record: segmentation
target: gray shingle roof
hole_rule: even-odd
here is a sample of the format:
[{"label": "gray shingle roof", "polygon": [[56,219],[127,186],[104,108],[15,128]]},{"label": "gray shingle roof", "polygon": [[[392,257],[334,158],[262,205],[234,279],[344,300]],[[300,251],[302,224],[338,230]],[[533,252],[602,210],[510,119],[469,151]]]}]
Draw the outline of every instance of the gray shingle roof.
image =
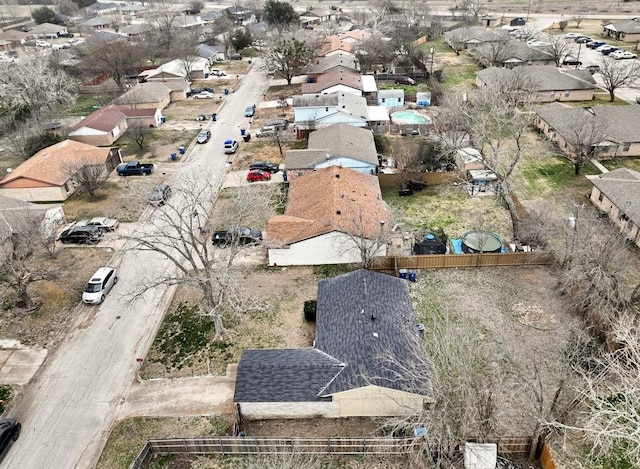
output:
[{"label": "gray shingle roof", "polygon": [[576,70],[566,71],[551,65],[542,65],[534,67],[526,66],[515,67],[511,69],[492,67],[476,72],[478,77],[487,84],[491,84],[510,79],[519,76],[530,86],[532,91],[556,91],[590,89],[596,89],[596,84],[594,78],[587,70]]},{"label": "gray shingle roof", "polygon": [[290,150],[285,153],[285,165],[286,169],[309,169],[315,167],[316,164],[331,159],[328,150],[320,149],[307,149],[303,150]]},{"label": "gray shingle roof", "polygon": [[621,168],[590,179],[593,185],[599,189],[610,201],[624,213],[625,213],[634,224],[640,225],[640,173],[626,168]]},{"label": "gray shingle roof", "polygon": [[536,113],[556,131],[561,135],[566,135],[579,119],[584,119],[584,114],[589,119],[596,120],[607,140],[619,143],[629,143],[640,142],[640,106],[626,106],[604,105],[591,108],[583,108],[567,107],[553,103],[536,109]]},{"label": "gray shingle roof", "polygon": [[321,390],[342,370],[343,365],[337,360],[315,349],[267,349],[265,350],[247,350],[243,352],[237,373],[242,378],[236,380],[234,396],[234,402],[299,402],[320,401],[325,399],[319,397]]},{"label": "gray shingle roof", "polygon": [[234,402],[287,402],[316,401],[335,393],[370,385],[375,385],[422,395],[429,394],[424,382],[414,383],[404,371],[416,367],[426,376],[428,369],[418,343],[419,337],[407,281],[387,275],[362,269],[319,282],[315,344],[314,349],[292,350],[246,350],[239,363]]},{"label": "gray shingle roof", "polygon": [[317,94],[297,95],[293,97],[293,107],[330,107],[337,106],[339,112],[367,120],[368,118],[368,110],[366,98],[349,93],[341,92],[327,94]]},{"label": "gray shingle roof", "polygon": [[336,67],[343,67],[349,70],[358,70],[358,59],[351,54],[340,52],[328,56],[316,58],[316,62],[307,67],[307,73],[322,73]]},{"label": "gray shingle roof", "polygon": [[540,61],[549,61],[553,60],[553,54],[545,47],[530,47],[521,41],[511,40],[503,44],[497,50],[495,46],[488,44],[479,44],[472,53],[479,57],[483,57],[488,60],[496,60],[502,63],[524,63]]},{"label": "gray shingle roof", "polygon": [[342,156],[349,157],[359,161],[370,163],[377,166],[378,162],[374,139],[371,130],[360,128],[347,124],[339,123],[316,130],[310,133],[308,141],[308,149],[326,149],[331,157]]},{"label": "gray shingle roof", "polygon": [[629,33],[631,34],[636,33],[640,33],[640,18],[634,18],[620,21],[607,24],[604,27],[608,29],[612,29],[619,32]]}]

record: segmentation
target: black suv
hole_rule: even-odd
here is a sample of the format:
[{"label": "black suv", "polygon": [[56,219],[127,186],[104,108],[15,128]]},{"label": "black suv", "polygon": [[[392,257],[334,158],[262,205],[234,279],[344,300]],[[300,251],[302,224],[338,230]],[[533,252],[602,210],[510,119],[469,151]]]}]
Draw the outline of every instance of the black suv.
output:
[{"label": "black suv", "polygon": [[253,229],[242,227],[237,227],[226,230],[214,232],[212,236],[212,243],[217,246],[225,247],[233,243],[236,243],[241,245],[254,244],[259,244],[262,240],[262,232],[257,229]]},{"label": "black suv", "polygon": [[86,244],[97,244],[102,238],[103,234],[103,230],[96,226],[73,226],[73,227],[65,229],[60,235],[58,239],[65,244],[71,243]]},{"label": "black suv", "polygon": [[280,170],[279,165],[276,164],[271,162],[262,161],[252,162],[249,169],[252,170],[258,170],[267,171],[271,173],[276,173]]},{"label": "black suv", "polygon": [[11,446],[19,437],[21,429],[21,424],[14,419],[10,418],[0,420],[0,461],[2,460]]}]

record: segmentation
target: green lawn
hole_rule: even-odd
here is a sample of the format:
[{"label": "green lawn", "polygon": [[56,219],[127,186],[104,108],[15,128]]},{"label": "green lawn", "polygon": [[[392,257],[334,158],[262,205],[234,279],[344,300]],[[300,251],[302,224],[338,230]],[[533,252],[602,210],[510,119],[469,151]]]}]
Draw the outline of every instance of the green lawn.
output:
[{"label": "green lawn", "polygon": [[78,117],[85,116],[106,105],[119,95],[117,94],[102,94],[98,95],[86,94],[80,94],[76,100],[75,104],[66,111],[67,114]]}]

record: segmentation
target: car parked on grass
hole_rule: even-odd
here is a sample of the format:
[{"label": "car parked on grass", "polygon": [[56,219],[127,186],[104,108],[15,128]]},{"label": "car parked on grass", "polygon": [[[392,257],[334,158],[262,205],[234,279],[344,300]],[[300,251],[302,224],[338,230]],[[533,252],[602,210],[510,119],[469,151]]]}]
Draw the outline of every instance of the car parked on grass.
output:
[{"label": "car parked on grass", "polygon": [[277,120],[273,120],[266,123],[265,126],[275,127],[276,129],[283,130],[287,129],[289,124],[289,121],[285,119],[275,119]]},{"label": "car parked on grass", "polygon": [[75,226],[94,226],[99,228],[104,231],[113,231],[119,226],[119,221],[115,219],[104,217],[93,217],[95,218],[81,220],[77,222]]},{"label": "car parked on grass", "polygon": [[222,76],[226,76],[226,72],[222,70],[218,69],[210,69],[210,74],[216,76],[220,77]]},{"label": "car parked on grass", "polygon": [[583,37],[576,38],[575,41],[576,43],[581,44],[586,44],[593,41],[593,39],[589,37],[585,36],[581,36]]},{"label": "car parked on grass", "polygon": [[235,153],[238,149],[239,145],[238,141],[230,139],[224,141],[224,153],[227,154],[231,154]]},{"label": "car parked on grass", "polygon": [[242,60],[242,55],[238,53],[234,53],[230,55],[230,59],[233,60]]},{"label": "car parked on grass", "polygon": [[87,284],[82,295],[82,302],[89,304],[99,304],[103,302],[106,295],[118,281],[117,272],[116,270],[110,267],[100,267],[90,279]]},{"label": "car parked on grass", "polygon": [[35,44],[38,47],[47,48],[51,48],[52,46],[52,44],[46,41],[42,40],[37,40],[36,39]]},{"label": "car parked on grass", "polygon": [[245,117],[253,117],[255,114],[256,110],[256,106],[254,103],[254,105],[246,107],[245,112]]},{"label": "car parked on grass", "polygon": [[3,459],[14,442],[18,440],[21,430],[21,424],[12,418],[8,418],[0,420],[0,462]]},{"label": "car parked on grass", "polygon": [[206,91],[202,91],[192,96],[195,99],[213,99],[215,96],[213,92]]},{"label": "car parked on grass", "polygon": [[259,244],[262,240],[262,233],[260,230],[243,227],[234,227],[227,230],[215,231],[212,236],[212,243],[217,246],[224,247],[234,243],[241,245]]},{"label": "car parked on grass", "polygon": [[170,197],[172,192],[170,186],[166,184],[160,184],[154,188],[149,198],[149,203],[154,206],[158,207],[164,205]]},{"label": "car parked on grass", "polygon": [[211,136],[211,133],[209,129],[203,129],[198,135],[196,141],[199,144],[203,144],[208,142]]},{"label": "car parked on grass", "polygon": [[71,243],[82,244],[96,244],[103,238],[103,230],[95,226],[73,226],[64,230],[63,230],[58,239],[65,244]]},{"label": "car parked on grass", "polygon": [[265,125],[257,132],[256,133],[256,137],[260,138],[274,136],[278,130],[276,126],[269,125]]},{"label": "car parked on grass", "polygon": [[415,85],[416,81],[411,78],[407,76],[399,76],[395,78],[395,84],[411,85]]},{"label": "car parked on grass", "polygon": [[267,171],[255,169],[249,171],[246,178],[247,182],[256,182],[269,181],[271,178],[271,173]]},{"label": "car parked on grass", "polygon": [[251,163],[249,169],[252,170],[259,170],[266,171],[272,173],[276,173],[280,171],[279,165],[271,162],[263,161],[258,161]]}]

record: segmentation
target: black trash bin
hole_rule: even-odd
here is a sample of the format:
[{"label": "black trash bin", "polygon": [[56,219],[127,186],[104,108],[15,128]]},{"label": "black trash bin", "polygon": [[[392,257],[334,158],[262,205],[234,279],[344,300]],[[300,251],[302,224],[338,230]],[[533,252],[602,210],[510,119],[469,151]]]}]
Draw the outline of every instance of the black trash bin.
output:
[{"label": "black trash bin", "polygon": [[244,142],[249,142],[251,138],[251,134],[249,133],[247,133],[243,135],[243,138]]}]

